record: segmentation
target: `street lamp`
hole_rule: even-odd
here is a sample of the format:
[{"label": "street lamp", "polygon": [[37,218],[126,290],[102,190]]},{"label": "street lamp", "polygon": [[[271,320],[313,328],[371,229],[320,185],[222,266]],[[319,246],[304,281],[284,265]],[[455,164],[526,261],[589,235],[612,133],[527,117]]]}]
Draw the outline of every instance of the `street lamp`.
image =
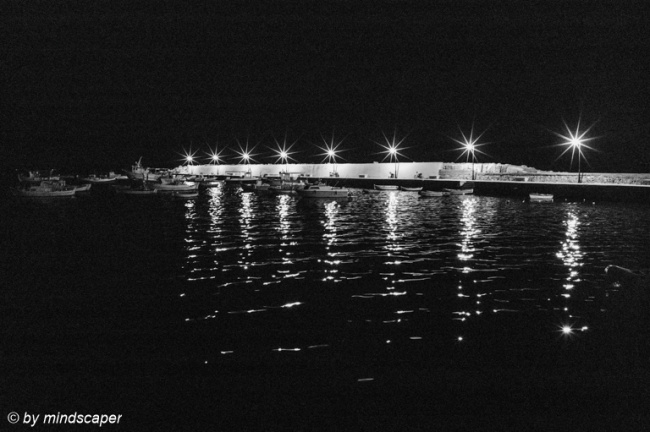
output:
[{"label": "street lamp", "polygon": [[191,147],[189,152],[184,149],[183,148],[183,153],[179,153],[183,158],[182,157],[183,163],[189,165],[193,165],[194,161],[194,157],[198,150],[193,152],[192,153]]},{"label": "street lamp", "polygon": [[452,139],[456,142],[462,146],[463,152],[459,157],[460,158],[467,151],[467,157],[466,162],[469,162],[469,158],[471,153],[472,161],[472,172],[471,179],[475,181],[475,159],[476,161],[475,152],[484,153],[476,148],[487,143],[478,143],[478,141],[485,132],[485,131],[479,135],[474,139],[473,132],[473,124],[469,136],[466,136],[462,130],[461,131],[462,140]]},{"label": "street lamp", "polygon": [[280,150],[279,156],[282,162],[283,160],[285,164],[285,172],[288,173],[288,158],[289,156],[287,152],[283,150],[281,152]]},{"label": "street lamp", "polygon": [[337,166],[337,149],[342,144],[342,140],[337,143],[334,142],[334,137],[333,135],[329,143],[321,134],[321,138],[324,144],[324,147],[316,146],[320,149],[325,151],[319,155],[325,156],[324,157],[321,163],[327,161],[328,163],[333,165],[333,172],[330,173],[330,176],[338,177]]},{"label": "street lamp", "polygon": [[478,137],[474,138],[474,126],[473,124],[468,137],[461,129],[460,133],[463,138],[462,140],[452,139],[462,146],[459,150],[464,150],[456,160],[461,158],[467,151],[467,158],[466,162],[469,162],[469,155],[472,154],[472,180],[476,179],[476,172],[474,169],[474,165],[476,162],[476,152],[486,154],[479,150],[478,151],[478,147],[488,143],[481,143],[479,144],[478,140],[482,137],[485,132],[484,130]]},{"label": "street lamp", "polygon": [[470,142],[466,144],[466,149],[468,153],[468,160],[469,158],[469,154],[471,151],[472,159],[472,180],[476,179],[475,178],[475,172],[474,168],[475,160],[475,148],[474,144]]},{"label": "street lamp", "polygon": [[285,139],[281,145],[277,140],[275,142],[278,149],[273,149],[277,155],[276,163],[279,162],[285,164],[285,172],[287,173],[289,172],[288,163],[289,159],[294,159],[291,156],[292,153],[296,153],[290,151],[293,146],[297,141],[292,143],[288,145],[286,141],[286,136]]},{"label": "street lamp", "polygon": [[573,138],[571,141],[571,146],[573,147],[574,151],[577,149],[578,155],[578,183],[581,183],[581,160],[582,152],[581,148],[582,146],[582,142],[581,140],[577,138]]},{"label": "street lamp", "polygon": [[386,149],[386,155],[383,160],[387,159],[388,157],[390,162],[394,162],[395,172],[395,178],[398,178],[398,156],[400,155],[399,150],[399,145],[403,142],[405,138],[398,142],[396,142],[396,138],[395,133],[391,141],[384,135],[385,144],[376,143]]},{"label": "street lamp", "polygon": [[565,141],[559,145],[566,145],[567,149],[560,155],[560,157],[570,150],[572,155],[571,162],[577,151],[578,163],[578,183],[582,183],[581,166],[581,160],[583,156],[583,147],[592,149],[584,143],[595,138],[584,138],[587,134],[593,126],[593,125],[583,132],[580,132],[580,121],[579,119],[575,132],[572,132],[566,123],[564,124],[568,135],[563,135],[558,133],[554,133],[565,140]]},{"label": "street lamp", "polygon": [[388,151],[389,151],[390,156],[390,160],[393,161],[394,158],[394,166],[395,166],[394,170],[395,174],[395,178],[398,178],[398,174],[397,165],[398,161],[397,156],[397,151],[396,147],[390,147]]}]

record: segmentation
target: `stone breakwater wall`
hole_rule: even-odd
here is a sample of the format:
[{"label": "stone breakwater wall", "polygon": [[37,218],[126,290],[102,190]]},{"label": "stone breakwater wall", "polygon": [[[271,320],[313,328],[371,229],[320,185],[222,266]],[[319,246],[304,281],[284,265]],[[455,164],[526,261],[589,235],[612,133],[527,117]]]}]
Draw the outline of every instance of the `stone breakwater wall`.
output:
[{"label": "stone breakwater wall", "polygon": [[[319,178],[331,177],[385,179],[391,178],[406,179],[420,178],[425,179],[470,180],[484,180],[551,183],[578,183],[578,172],[558,172],[540,171],[531,167],[507,164],[491,163],[402,162],[382,162],[378,163],[303,164],[270,164],[202,165],[182,166],[173,170],[179,173],[197,175],[242,176],[247,173],[255,177],[272,176],[284,172],[289,172],[295,177],[301,176]],[[581,183],[610,184],[650,185],[650,173],[581,173]]]}]

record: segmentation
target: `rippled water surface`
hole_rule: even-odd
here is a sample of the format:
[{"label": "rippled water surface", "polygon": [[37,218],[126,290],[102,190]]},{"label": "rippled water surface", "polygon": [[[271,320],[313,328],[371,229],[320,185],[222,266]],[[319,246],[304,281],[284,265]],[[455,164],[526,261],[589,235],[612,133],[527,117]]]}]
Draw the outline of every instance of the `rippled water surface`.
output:
[{"label": "rippled water surface", "polygon": [[[313,200],[287,196],[258,195],[223,185],[202,191],[197,200],[125,197],[100,194],[54,202],[7,202],[5,212],[7,238],[3,279],[10,282],[4,291],[4,335],[11,349],[5,358],[16,371],[14,385],[35,391],[40,384],[24,384],[35,372],[57,389],[66,376],[87,373],[86,379],[98,381],[115,368],[128,395],[135,391],[124,377],[138,378],[142,391],[162,386],[153,376],[167,376],[178,390],[188,375],[196,382],[216,380],[215,387],[191,391],[189,399],[231,389],[221,403],[233,409],[237,396],[250,401],[255,388],[291,383],[273,401],[316,398],[315,382],[335,394],[386,384],[396,395],[407,385],[456,375],[461,386],[478,367],[493,368],[565,368],[591,361],[605,364],[614,358],[610,312],[620,288],[605,280],[604,267],[615,264],[635,269],[648,268],[650,222],[648,206],[577,202],[532,203],[503,198],[471,196],[422,199],[415,193],[391,191],[368,196],[355,189],[352,200]],[[86,382],[71,384],[77,396],[65,399],[70,409],[97,389]],[[44,400],[25,390],[24,403]]]}]

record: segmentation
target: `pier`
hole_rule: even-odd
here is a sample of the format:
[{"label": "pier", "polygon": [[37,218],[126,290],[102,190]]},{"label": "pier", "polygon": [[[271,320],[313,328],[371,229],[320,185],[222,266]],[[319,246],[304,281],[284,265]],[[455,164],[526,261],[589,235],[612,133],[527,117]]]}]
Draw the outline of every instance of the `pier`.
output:
[{"label": "pier", "polygon": [[531,193],[542,193],[553,194],[556,200],[615,201],[650,203],[650,174],[638,173],[582,173],[580,184],[578,180],[578,173],[542,171],[530,167],[506,164],[488,163],[402,162],[398,163],[377,162],[362,164],[283,164],[185,165],[173,170],[179,174],[213,176],[218,178],[239,177],[263,177],[277,176],[281,173],[289,173],[292,177],[314,182],[321,181],[331,185],[353,188],[371,188],[375,185],[396,185],[406,187],[422,187],[426,190],[440,190],[444,188],[458,188],[471,181],[475,194],[480,195],[525,198]]}]

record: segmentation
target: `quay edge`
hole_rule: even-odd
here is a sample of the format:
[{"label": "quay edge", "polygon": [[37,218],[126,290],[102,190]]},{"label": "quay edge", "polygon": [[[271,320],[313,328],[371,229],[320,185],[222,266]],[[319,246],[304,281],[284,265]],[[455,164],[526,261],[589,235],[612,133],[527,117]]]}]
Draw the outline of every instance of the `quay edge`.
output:
[{"label": "quay edge", "polygon": [[215,175],[221,178],[248,174],[254,177],[262,177],[266,175],[277,175],[282,172],[313,181],[319,180],[331,185],[354,188],[371,188],[375,185],[386,185],[390,184],[434,190],[445,188],[456,188],[465,182],[472,181],[476,195],[500,196],[524,199],[531,193],[549,193],[554,195],[555,200],[589,201],[593,202],[606,201],[650,203],[650,174],[642,173],[627,174],[623,173],[582,173],[579,184],[577,172],[563,172],[541,171],[531,167],[496,163],[394,162],[360,163],[289,164],[185,165],[174,169],[177,173],[196,175]]}]

